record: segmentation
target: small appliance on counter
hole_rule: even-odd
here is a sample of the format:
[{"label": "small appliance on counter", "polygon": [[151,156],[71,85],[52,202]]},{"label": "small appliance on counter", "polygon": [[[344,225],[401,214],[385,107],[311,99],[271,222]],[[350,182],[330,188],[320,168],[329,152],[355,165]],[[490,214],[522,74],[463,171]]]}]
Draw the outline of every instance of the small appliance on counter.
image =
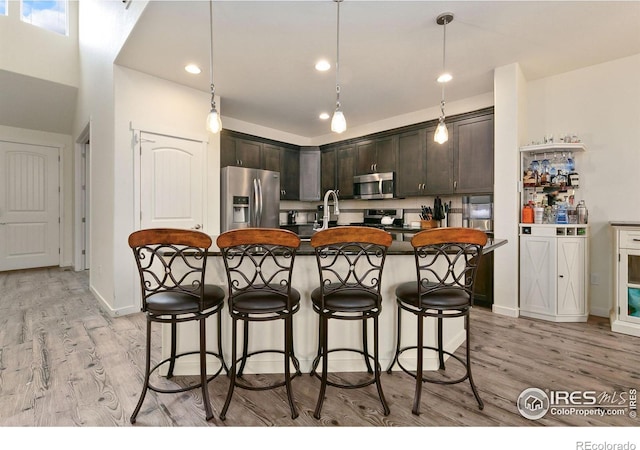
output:
[{"label": "small appliance on counter", "polygon": [[290,210],[287,214],[287,224],[290,225],[294,225],[296,224],[296,220],[298,213],[298,212],[294,210]]},{"label": "small appliance on counter", "polygon": [[478,229],[489,233],[493,233],[493,206],[492,195],[477,195],[473,196],[462,196],[462,221],[463,227]]}]

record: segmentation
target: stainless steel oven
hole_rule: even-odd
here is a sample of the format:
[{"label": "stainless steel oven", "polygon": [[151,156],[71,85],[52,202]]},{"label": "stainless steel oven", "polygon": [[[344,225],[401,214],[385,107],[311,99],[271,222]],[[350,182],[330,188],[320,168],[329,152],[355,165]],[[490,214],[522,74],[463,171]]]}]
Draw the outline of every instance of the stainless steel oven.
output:
[{"label": "stainless steel oven", "polygon": [[395,176],[394,172],[386,172],[355,176],[354,179],[354,198],[363,199],[379,199],[394,198],[395,190]]}]

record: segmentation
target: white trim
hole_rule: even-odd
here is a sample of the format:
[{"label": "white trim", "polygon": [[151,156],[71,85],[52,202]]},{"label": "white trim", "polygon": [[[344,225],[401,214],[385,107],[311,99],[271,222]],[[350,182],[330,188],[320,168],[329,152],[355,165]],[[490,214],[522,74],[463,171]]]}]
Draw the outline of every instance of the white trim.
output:
[{"label": "white trim", "polygon": [[[86,143],[90,143],[91,123],[89,122],[75,141],[74,162],[74,191],[75,197],[74,206],[75,218],[73,226],[74,227],[73,234],[74,248],[73,252],[74,256],[74,271],[81,271],[85,269],[85,265],[81,264],[83,258],[81,252],[85,246],[83,241],[83,234],[80,230],[84,226],[82,222],[82,198],[88,203],[89,183],[85,186],[86,192],[86,198],[82,193],[82,166],[86,164],[83,160],[82,156]],[[84,257],[89,258],[88,253]],[[89,241],[91,240],[84,238]]]},{"label": "white trim", "polygon": [[497,314],[515,318],[519,318],[519,309],[517,308],[511,308],[493,304],[492,307],[492,312]]},{"label": "white trim", "polygon": [[133,305],[123,308],[117,309],[113,309],[110,305],[98,292],[93,286],[89,286],[90,291],[98,301],[99,306],[108,314],[112,317],[116,317],[123,316],[140,312],[140,305],[133,306]]}]

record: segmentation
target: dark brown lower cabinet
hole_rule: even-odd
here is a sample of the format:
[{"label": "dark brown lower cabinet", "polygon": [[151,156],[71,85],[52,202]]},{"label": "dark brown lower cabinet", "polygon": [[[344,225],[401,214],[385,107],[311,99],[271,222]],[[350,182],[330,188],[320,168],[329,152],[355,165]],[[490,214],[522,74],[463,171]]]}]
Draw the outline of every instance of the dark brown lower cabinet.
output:
[{"label": "dark brown lower cabinet", "polygon": [[474,287],[474,304],[477,306],[491,308],[493,304],[494,285],[493,282],[494,256],[492,252],[482,256],[477,270],[475,286]]}]

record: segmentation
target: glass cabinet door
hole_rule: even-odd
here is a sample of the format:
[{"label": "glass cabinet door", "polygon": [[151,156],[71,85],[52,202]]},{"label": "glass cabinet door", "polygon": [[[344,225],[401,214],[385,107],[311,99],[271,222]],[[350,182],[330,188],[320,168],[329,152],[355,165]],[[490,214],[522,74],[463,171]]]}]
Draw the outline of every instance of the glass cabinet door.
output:
[{"label": "glass cabinet door", "polygon": [[619,317],[623,320],[640,324],[640,250],[625,249],[621,249],[620,256],[620,296],[625,298],[619,298],[619,308],[620,306]]}]

